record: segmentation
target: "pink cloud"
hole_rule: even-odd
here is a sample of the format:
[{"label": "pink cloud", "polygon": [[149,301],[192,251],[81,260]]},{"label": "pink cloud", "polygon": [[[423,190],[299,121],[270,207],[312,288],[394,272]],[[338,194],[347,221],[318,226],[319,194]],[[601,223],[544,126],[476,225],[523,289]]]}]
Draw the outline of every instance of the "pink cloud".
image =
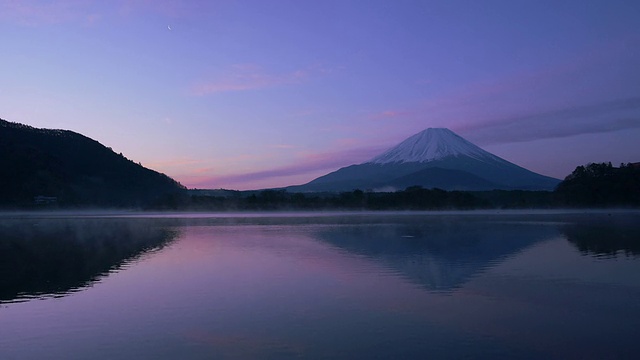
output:
[{"label": "pink cloud", "polygon": [[[213,188],[225,187],[240,188],[252,188],[251,184],[263,183],[268,179],[288,177],[316,173],[319,171],[334,171],[341,167],[363,162],[368,160],[385,149],[384,148],[376,147],[359,147],[340,151],[320,153],[307,153],[301,154],[295,162],[291,164],[271,169],[219,176],[203,177],[187,183],[187,186]],[[307,181],[313,180],[311,176]]]}]

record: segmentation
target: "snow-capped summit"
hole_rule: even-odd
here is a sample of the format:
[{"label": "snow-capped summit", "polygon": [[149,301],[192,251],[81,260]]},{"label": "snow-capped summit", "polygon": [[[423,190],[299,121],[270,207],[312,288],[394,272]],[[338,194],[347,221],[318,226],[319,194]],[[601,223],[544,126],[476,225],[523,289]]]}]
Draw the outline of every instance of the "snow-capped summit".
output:
[{"label": "snow-capped summit", "polygon": [[365,163],[345,167],[315,179],[307,184],[288,187],[291,191],[313,192],[318,191],[350,191],[354,189],[363,189],[375,191],[388,191],[406,188],[410,186],[421,186],[427,188],[438,188],[448,190],[471,190],[475,191],[499,189],[542,190],[552,190],[560,180],[537,174],[490,153],[469,142],[450,130],[442,128],[429,128],[408,138],[396,146]]},{"label": "snow-capped summit", "polygon": [[466,140],[447,128],[429,128],[408,138],[394,147],[370,160],[369,163],[381,164],[394,163],[417,162],[427,162],[437,160],[451,156],[466,156],[480,160],[494,156]]}]

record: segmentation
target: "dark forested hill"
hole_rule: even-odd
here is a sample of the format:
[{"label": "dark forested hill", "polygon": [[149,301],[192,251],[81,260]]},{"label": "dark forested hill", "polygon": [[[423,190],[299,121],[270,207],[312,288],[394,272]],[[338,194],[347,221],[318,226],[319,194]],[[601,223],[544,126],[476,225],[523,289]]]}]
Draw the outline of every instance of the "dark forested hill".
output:
[{"label": "dark forested hill", "polygon": [[621,164],[620,167],[615,167],[610,163],[591,163],[584,166],[579,166],[557,186],[556,193],[565,204],[575,206],[640,206],[640,163]]},{"label": "dark forested hill", "polygon": [[71,131],[40,129],[0,119],[0,206],[8,207],[33,205],[37,202],[53,202],[61,206],[144,206],[181,191],[185,188],[170,177],[139,165],[90,138]]}]

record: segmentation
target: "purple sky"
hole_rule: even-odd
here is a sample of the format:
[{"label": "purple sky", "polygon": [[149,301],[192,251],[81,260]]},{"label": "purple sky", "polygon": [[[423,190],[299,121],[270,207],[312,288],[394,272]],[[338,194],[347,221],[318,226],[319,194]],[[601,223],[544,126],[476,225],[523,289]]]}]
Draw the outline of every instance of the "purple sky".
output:
[{"label": "purple sky", "polygon": [[428,127],[447,127],[494,154],[541,174],[562,178],[579,165],[599,161],[640,162],[640,1],[539,0],[523,1],[334,0],[310,1],[219,0],[201,1],[135,0],[0,0],[0,118],[39,127],[70,129],[95,139],[133,160],[174,177],[188,187],[250,189],[300,184],[341,167],[366,161],[404,139]]}]

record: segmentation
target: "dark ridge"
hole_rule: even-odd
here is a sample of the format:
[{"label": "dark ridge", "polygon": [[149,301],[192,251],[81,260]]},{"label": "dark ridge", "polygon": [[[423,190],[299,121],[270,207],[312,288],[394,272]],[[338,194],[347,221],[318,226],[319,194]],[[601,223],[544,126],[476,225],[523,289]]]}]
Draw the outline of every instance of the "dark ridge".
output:
[{"label": "dark ridge", "polygon": [[395,179],[388,184],[397,189],[404,189],[413,186],[421,186],[425,188],[435,188],[455,190],[466,190],[473,191],[499,189],[504,187],[502,185],[491,182],[480,177],[465,171],[439,168],[440,167],[433,167],[423,169],[405,176]]},{"label": "dark ridge", "polygon": [[77,206],[142,207],[182,192],[185,188],[170,177],[137,164],[96,141],[80,134],[67,130],[40,129],[0,119],[0,207]]}]

